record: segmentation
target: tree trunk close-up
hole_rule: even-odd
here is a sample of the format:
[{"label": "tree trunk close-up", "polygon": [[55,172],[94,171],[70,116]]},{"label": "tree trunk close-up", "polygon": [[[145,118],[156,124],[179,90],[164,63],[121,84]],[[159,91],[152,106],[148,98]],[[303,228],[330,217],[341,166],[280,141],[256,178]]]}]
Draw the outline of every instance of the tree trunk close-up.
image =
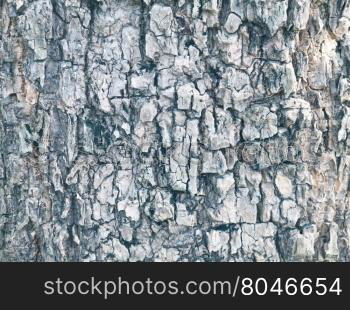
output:
[{"label": "tree trunk close-up", "polygon": [[261,262],[350,261],[350,0],[0,0],[0,261],[76,261]]}]

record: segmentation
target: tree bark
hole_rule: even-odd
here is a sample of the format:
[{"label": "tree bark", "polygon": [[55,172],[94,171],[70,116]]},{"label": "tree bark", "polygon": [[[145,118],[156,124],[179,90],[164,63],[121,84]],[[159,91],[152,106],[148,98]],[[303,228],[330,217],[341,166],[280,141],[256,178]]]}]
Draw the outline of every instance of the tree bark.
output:
[{"label": "tree bark", "polygon": [[350,215],[349,211],[350,125],[350,2],[346,0],[142,0],[0,0],[0,261],[350,261]]}]

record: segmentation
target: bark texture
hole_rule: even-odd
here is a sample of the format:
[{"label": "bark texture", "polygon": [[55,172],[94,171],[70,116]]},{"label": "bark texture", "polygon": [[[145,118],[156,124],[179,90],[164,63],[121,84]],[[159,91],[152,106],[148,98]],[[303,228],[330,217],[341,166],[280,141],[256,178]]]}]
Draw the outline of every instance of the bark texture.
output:
[{"label": "bark texture", "polygon": [[0,0],[0,261],[350,261],[349,169],[350,165],[350,1],[346,0],[63,0]]}]

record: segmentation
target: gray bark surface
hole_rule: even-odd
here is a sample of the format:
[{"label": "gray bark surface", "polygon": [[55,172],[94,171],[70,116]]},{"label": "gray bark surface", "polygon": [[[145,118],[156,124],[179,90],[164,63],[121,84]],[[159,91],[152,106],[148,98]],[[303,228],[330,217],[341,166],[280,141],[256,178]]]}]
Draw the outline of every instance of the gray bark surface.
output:
[{"label": "gray bark surface", "polygon": [[350,261],[350,215],[349,211],[350,121],[350,1],[346,0],[146,0],[0,0],[0,261]]}]

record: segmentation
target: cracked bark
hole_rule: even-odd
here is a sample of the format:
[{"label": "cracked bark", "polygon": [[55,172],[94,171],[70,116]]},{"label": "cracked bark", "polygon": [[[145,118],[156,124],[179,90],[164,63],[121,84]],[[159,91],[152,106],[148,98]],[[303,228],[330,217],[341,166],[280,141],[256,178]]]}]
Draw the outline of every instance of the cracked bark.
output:
[{"label": "cracked bark", "polygon": [[350,261],[349,171],[350,161],[350,109],[349,49],[350,3],[346,0],[193,0],[1,0],[0,26],[0,261]]}]

